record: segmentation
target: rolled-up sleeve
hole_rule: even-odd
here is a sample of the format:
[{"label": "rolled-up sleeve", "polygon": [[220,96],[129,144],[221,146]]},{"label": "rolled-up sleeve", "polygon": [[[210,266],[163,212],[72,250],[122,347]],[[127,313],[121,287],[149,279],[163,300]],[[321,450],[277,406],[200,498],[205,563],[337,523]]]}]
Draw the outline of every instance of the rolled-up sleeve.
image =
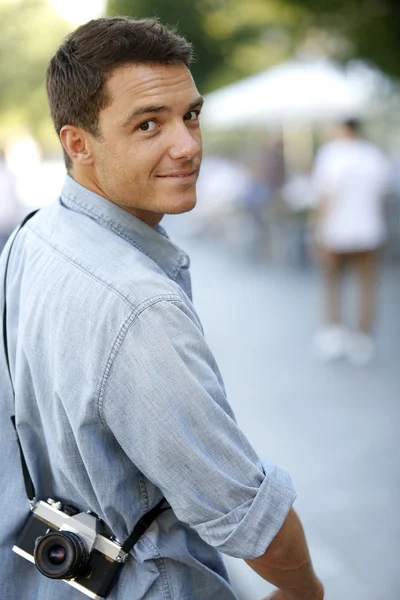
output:
[{"label": "rolled-up sleeve", "polygon": [[231,409],[227,401],[217,365],[205,341],[197,318],[187,305],[178,301],[154,301],[128,324],[120,334],[118,347],[110,367],[100,408],[102,421],[112,432],[127,455],[144,475],[161,490],[179,519],[194,529],[204,541],[231,556],[242,558],[254,558],[262,555],[281,527],[295,498],[295,494],[290,477],[284,469],[261,461],[236,423]]}]

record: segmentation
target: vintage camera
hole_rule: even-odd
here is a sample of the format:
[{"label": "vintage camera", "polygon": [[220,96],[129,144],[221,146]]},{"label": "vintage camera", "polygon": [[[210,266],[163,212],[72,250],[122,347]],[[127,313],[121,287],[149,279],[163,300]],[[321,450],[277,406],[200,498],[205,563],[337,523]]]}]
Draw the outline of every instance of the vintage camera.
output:
[{"label": "vintage camera", "polygon": [[58,501],[49,498],[47,502],[39,501],[35,503],[14,547],[13,551],[34,564],[44,576],[54,579],[61,579],[93,599],[107,598],[128,555],[121,550],[121,546],[110,533],[102,521],[91,512],[83,513],[70,506],[64,506]]}]

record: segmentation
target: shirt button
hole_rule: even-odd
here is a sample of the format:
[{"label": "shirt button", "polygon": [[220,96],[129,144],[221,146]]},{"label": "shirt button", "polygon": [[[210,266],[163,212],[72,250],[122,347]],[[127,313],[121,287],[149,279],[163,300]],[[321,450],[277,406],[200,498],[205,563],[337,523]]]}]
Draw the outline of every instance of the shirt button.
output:
[{"label": "shirt button", "polygon": [[186,255],[185,254],[182,258],[182,267],[188,267],[189,265],[189,257]]}]

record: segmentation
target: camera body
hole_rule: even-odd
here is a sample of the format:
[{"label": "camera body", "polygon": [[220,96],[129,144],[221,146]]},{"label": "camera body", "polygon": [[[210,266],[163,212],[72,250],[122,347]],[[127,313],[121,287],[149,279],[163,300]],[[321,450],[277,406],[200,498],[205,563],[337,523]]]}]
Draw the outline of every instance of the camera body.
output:
[{"label": "camera body", "polygon": [[128,555],[121,550],[121,546],[107,530],[103,522],[93,513],[83,513],[70,506],[64,506],[58,501],[49,498],[47,502],[41,501],[36,502],[12,550],[34,564],[44,576],[54,579],[61,579],[91,598],[97,600],[108,596]]}]

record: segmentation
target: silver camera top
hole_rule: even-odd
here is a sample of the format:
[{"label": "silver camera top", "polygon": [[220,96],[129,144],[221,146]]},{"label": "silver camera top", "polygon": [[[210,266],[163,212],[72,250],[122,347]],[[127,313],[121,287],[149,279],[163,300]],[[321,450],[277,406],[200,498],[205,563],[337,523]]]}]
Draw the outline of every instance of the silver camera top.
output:
[{"label": "silver camera top", "polygon": [[120,562],[124,562],[128,555],[121,550],[121,544],[112,536],[107,536],[99,518],[89,512],[78,512],[74,514],[69,507],[64,507],[60,501],[50,498],[46,501],[39,501],[33,506],[32,511],[36,517],[53,525],[61,531],[69,531],[79,535],[84,542],[89,553],[95,549],[113,560]]}]

